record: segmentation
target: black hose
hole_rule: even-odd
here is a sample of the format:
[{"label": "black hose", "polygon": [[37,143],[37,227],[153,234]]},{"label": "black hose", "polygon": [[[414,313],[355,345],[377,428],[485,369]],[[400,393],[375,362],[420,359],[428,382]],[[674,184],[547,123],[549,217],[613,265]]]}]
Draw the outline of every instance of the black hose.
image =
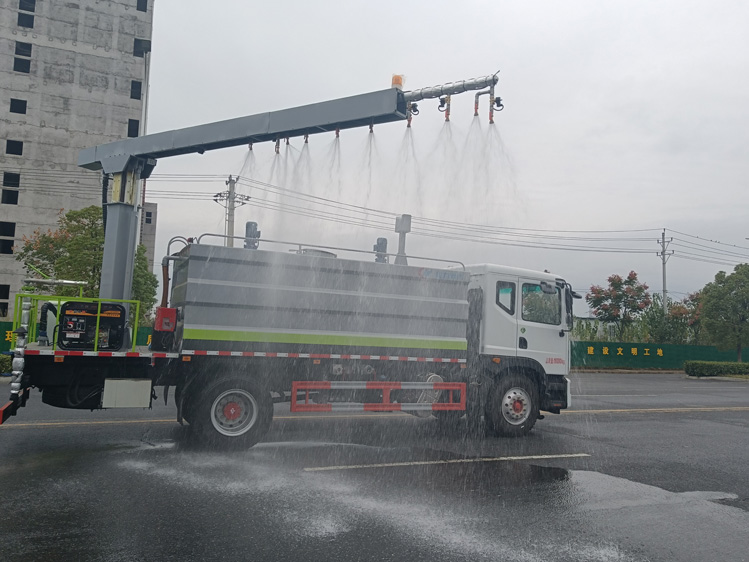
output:
[{"label": "black hose", "polygon": [[40,315],[39,328],[39,335],[41,336],[48,337],[47,332],[47,317],[49,310],[57,317],[57,310],[53,303],[49,302],[45,302],[41,307]]}]

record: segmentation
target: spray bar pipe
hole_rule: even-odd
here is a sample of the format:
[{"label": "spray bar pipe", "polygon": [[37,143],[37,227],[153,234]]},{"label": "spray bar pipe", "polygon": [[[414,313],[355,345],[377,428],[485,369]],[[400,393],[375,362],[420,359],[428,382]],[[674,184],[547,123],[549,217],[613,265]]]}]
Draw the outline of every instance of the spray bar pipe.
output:
[{"label": "spray bar pipe", "polygon": [[480,91],[475,94],[474,115],[474,116],[478,116],[480,114],[478,113],[479,107],[479,97],[490,93],[490,89],[488,88]]},{"label": "spray bar pipe", "polygon": [[411,91],[403,92],[404,99],[408,102],[416,102],[425,99],[432,99],[450,95],[459,94],[468,91],[480,90],[485,88],[492,87],[498,82],[498,76],[495,74],[482,77],[435,86]]}]

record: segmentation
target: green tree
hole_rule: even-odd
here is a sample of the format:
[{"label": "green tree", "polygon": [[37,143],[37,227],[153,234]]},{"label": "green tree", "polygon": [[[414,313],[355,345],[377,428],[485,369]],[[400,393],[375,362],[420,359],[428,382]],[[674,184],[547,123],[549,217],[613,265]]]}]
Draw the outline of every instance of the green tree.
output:
[{"label": "green tree", "polygon": [[742,346],[749,343],[749,264],[739,264],[734,269],[734,273],[728,274],[722,271],[717,273],[713,282],[707,284],[702,291],[701,298],[702,307],[700,317],[700,322],[706,331],[712,343],[722,349],[735,349],[737,354],[737,361],[742,362]]},{"label": "green tree", "polygon": [[618,337],[622,342],[626,329],[631,326],[636,318],[651,304],[651,300],[647,285],[638,281],[637,272],[631,271],[625,279],[616,274],[609,276],[607,289],[596,285],[591,286],[590,291],[585,298],[593,313],[602,323],[615,323]]},{"label": "green tree", "polygon": [[158,285],[158,279],[148,268],[148,263],[145,246],[139,244],[135,259],[132,291],[134,298],[140,301],[140,317],[139,321],[140,325],[150,325],[154,322],[151,313],[156,302],[156,293]]},{"label": "green tree", "polygon": [[668,298],[667,311],[664,316],[662,301],[662,296],[654,293],[651,305],[644,310],[640,318],[645,333],[646,341],[656,343],[682,345],[693,343],[693,338],[690,327],[690,313],[684,301],[674,301]]},{"label": "green tree", "polygon": [[[98,297],[100,284],[104,241],[101,207],[91,206],[84,209],[66,212],[60,211],[57,229],[44,231],[37,229],[29,238],[24,238],[22,248],[16,252],[16,259],[24,263],[27,271],[32,277],[38,277],[39,272],[51,278],[84,281],[88,284],[83,288],[83,296],[93,298]],[[155,302],[155,296],[158,283],[156,276],[149,271],[144,247],[139,245],[135,261],[133,285],[133,298],[141,302],[141,323],[146,320]],[[54,287],[55,294],[61,296],[78,296],[78,289],[71,287]],[[42,288],[39,292],[48,292],[49,288]]]}]

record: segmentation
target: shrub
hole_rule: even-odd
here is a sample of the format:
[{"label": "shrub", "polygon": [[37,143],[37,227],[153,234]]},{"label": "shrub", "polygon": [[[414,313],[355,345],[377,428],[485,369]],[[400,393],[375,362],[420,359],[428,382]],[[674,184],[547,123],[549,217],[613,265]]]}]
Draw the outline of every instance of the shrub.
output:
[{"label": "shrub", "polygon": [[728,375],[745,375],[749,374],[749,363],[725,362],[695,361],[684,361],[684,371],[690,376],[702,377]]},{"label": "shrub", "polygon": [[12,357],[8,355],[2,354],[0,356],[0,373],[10,373],[12,369]]}]

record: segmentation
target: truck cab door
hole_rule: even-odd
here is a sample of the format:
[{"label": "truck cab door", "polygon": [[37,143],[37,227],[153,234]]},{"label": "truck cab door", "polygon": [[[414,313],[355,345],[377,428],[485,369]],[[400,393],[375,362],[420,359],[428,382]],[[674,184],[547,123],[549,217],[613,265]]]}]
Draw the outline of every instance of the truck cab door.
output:
[{"label": "truck cab door", "polygon": [[524,278],[520,278],[517,351],[518,356],[527,357],[535,360],[543,366],[547,374],[566,374],[568,366],[568,339],[566,330],[565,309],[562,289],[551,282]]},{"label": "truck cab door", "polygon": [[517,356],[517,318],[519,314],[518,307],[518,277],[495,275],[487,275],[484,284],[484,324],[482,334],[482,354],[496,356]]}]

